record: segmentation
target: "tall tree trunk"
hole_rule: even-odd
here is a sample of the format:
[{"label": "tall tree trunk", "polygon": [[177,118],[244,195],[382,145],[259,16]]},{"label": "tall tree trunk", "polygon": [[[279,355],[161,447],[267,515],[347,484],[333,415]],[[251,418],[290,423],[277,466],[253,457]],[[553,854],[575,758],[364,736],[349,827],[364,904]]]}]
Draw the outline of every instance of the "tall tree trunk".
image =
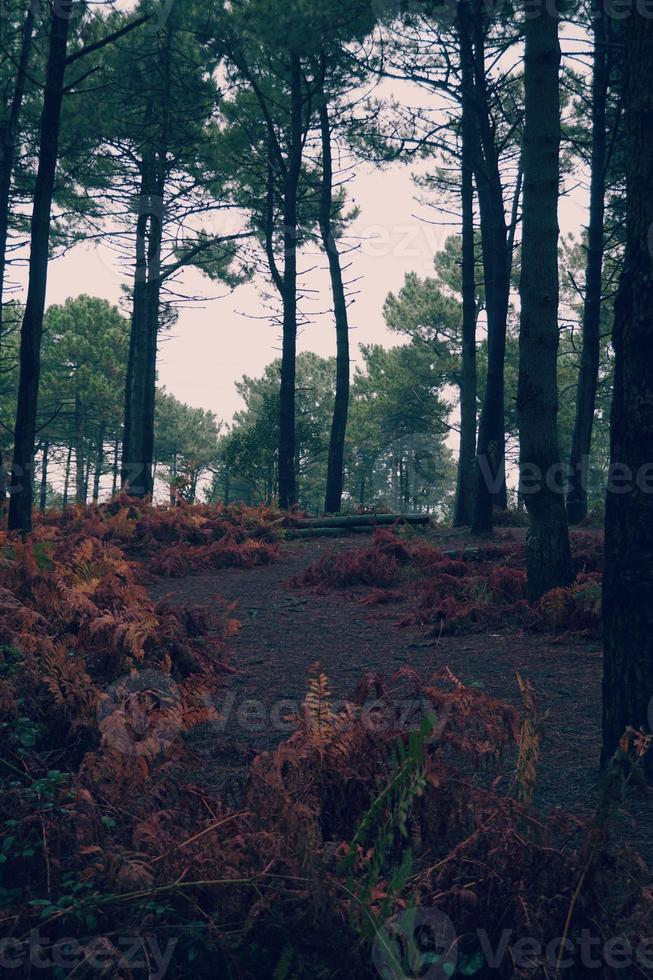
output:
[{"label": "tall tree trunk", "polygon": [[461,137],[461,151],[462,259],[461,263],[463,320],[462,325],[462,369],[460,389],[460,440],[456,496],[454,514],[454,526],[470,526],[473,518],[476,444],[476,399],[477,395],[476,348],[476,293],[475,270],[474,193],[473,145],[474,135],[473,105],[474,91],[474,67],[472,53],[465,31],[465,25],[459,23],[462,102]]},{"label": "tall tree trunk", "polygon": [[31,223],[29,278],[25,310],[21,329],[20,364],[13,468],[15,476],[9,511],[9,528],[25,535],[31,531],[32,521],[34,447],[40,370],[40,352],[47,282],[51,215],[58,150],[61,112],[69,26],[74,0],[59,0],[51,8],[49,46],[40,129],[40,146]]},{"label": "tall tree trunk", "polygon": [[23,101],[24,97],[29,63],[33,40],[34,22],[34,4],[30,2],[26,13],[21,35],[21,45],[14,88],[7,122],[0,132],[0,148],[1,152],[0,167],[0,346],[3,338],[3,308],[9,222],[9,208],[11,187]]},{"label": "tall tree trunk", "polygon": [[142,414],[141,455],[143,464],[144,486],[144,496],[153,497],[154,491],[154,429],[156,390],[156,369],[161,289],[160,270],[160,254],[162,239],[162,224],[160,219],[155,221],[150,241],[149,273],[150,277],[148,284],[146,329],[144,402]]},{"label": "tall tree trunk", "polygon": [[349,406],[350,384],[350,361],[348,312],[339,251],[333,228],[333,172],[331,130],[326,93],[323,93],[320,108],[320,118],[322,149],[322,190],[320,216],[320,229],[324,248],[328,258],[336,332],[336,388],[328,454],[326,489],[324,509],[326,513],[337,513],[341,510],[344,475],[344,455]]},{"label": "tall tree trunk", "polygon": [[136,265],[134,283],[129,357],[126,382],[122,466],[122,483],[131,496],[142,497],[153,496],[154,419],[157,347],[161,285],[161,249],[163,230],[163,176],[157,173],[156,155],[149,151],[143,156],[141,177],[140,210],[137,224]]},{"label": "tall tree trunk", "polygon": [[76,502],[79,504],[86,504],[86,466],[84,436],[84,421],[82,405],[78,394],[75,398],[74,421],[74,444],[75,460],[76,482]]},{"label": "tall tree trunk", "polygon": [[522,269],[520,285],[521,307],[517,409],[520,435],[520,469],[529,517],[526,548],[529,599],[533,603],[551,588],[569,585],[573,577],[570,546],[562,485],[557,426],[558,405],[557,358],[559,341],[558,318],[558,217],[560,130],[560,103],[559,82],[560,50],[557,14],[543,9],[525,19],[525,107]]},{"label": "tall tree trunk", "polygon": [[62,505],[64,509],[68,504],[70,480],[71,465],[73,449],[72,444],[68,447],[67,454],[64,475],[64,485]]},{"label": "tall tree trunk", "polygon": [[7,502],[7,473],[11,473],[11,466],[9,462],[8,454],[0,443],[0,516],[4,514]]},{"label": "tall tree trunk", "polygon": [[86,458],[84,474],[83,503],[86,504],[88,497],[88,493],[90,481],[90,477],[91,469],[92,462],[90,454],[86,454]]},{"label": "tall tree trunk", "polygon": [[[123,418],[122,450],[120,472],[120,480],[123,490],[133,481],[130,468],[131,458],[131,413],[133,390],[134,362],[136,355],[137,338],[143,331],[143,317],[145,306],[144,294],[147,270],[146,255],[146,238],[148,217],[146,213],[139,213],[136,231],[134,280],[132,290],[132,311],[130,325],[130,339],[126,371]],[[142,173],[139,200],[144,200],[147,185],[145,173]]]},{"label": "tall tree trunk", "polygon": [[590,200],[581,357],[576,398],[576,411],[572,442],[567,507],[568,521],[577,525],[587,517],[587,485],[600,356],[600,327],[601,317],[607,146],[606,109],[609,81],[609,68],[606,19],[601,0],[594,0],[594,63],[592,89],[592,140]]},{"label": "tall tree trunk", "polygon": [[48,467],[49,443],[46,439],[42,444],[41,482],[40,483],[39,509],[41,513],[45,512],[47,504],[47,489]]},{"label": "tall tree trunk", "polygon": [[294,506],[297,501],[297,485],[295,467],[296,444],[295,421],[297,313],[297,282],[298,188],[301,171],[302,153],[302,76],[299,56],[293,53],[291,57],[291,100],[290,145],[284,178],[283,211],[284,228],[283,233],[285,258],[283,280],[283,327],[279,419],[279,506],[284,509]]},{"label": "tall tree trunk", "polygon": [[112,470],[112,497],[116,496],[118,486],[119,470],[119,454],[120,444],[119,440],[116,440],[114,448],[114,454]]},{"label": "tall tree trunk", "polygon": [[169,500],[171,505],[175,503],[177,490],[177,451],[175,447],[172,454],[172,460],[170,468]]},{"label": "tall tree trunk", "polygon": [[504,369],[507,321],[510,292],[510,260],[502,183],[494,129],[491,123],[485,64],[485,25],[480,2],[473,5],[472,22],[465,33],[470,39],[473,35],[475,127],[474,152],[474,166],[480,213],[488,335],[488,362],[486,388],[478,429],[474,509],[472,529],[477,534],[491,533],[493,529],[493,505],[505,505],[505,416]]},{"label": "tall tree trunk", "polygon": [[[651,229],[653,225],[653,72],[653,20],[633,9],[626,25],[625,90],[625,152],[627,187],[627,238],[625,259],[616,302],[613,341],[615,356],[615,375],[611,422],[611,476],[606,503],[605,571],[603,589],[604,641],[603,714],[603,764],[609,762],[627,725],[649,732],[653,729],[653,496],[652,490],[653,430],[653,261],[651,249]],[[653,778],[653,760],[650,753],[647,760],[649,777]]]},{"label": "tall tree trunk", "polygon": [[95,504],[99,501],[100,486],[104,461],[104,440],[105,426],[101,422],[98,432],[94,478],[92,499]]}]

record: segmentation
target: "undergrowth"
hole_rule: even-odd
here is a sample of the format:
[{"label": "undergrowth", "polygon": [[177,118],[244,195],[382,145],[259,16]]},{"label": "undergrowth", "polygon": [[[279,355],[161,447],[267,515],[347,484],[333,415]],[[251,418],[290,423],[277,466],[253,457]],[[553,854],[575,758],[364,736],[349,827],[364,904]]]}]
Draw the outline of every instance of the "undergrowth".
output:
[{"label": "undergrowth", "polygon": [[[36,951],[52,977],[140,977],[337,978],[403,977],[414,958],[419,916],[452,924],[455,944],[420,952],[421,962],[444,976],[487,976],[486,948],[499,949],[504,935],[578,941],[587,930],[601,942],[618,935],[635,945],[645,938],[653,903],[636,856],[610,852],[601,821],[586,827],[572,818],[545,819],[531,807],[540,745],[533,692],[521,681],[524,713],[462,683],[447,670],[427,679],[404,667],[388,680],[375,673],[365,676],[347,702],[335,707],[324,672],[315,664],[296,731],[275,750],[255,757],[238,801],[227,801],[215,780],[193,777],[191,730],[215,719],[213,696],[229,669],[224,660],[229,636],[238,628],[227,606],[210,621],[199,611],[154,605],[117,540],[127,518],[120,507],[113,515],[76,514],[63,529],[51,518],[40,525],[35,545],[0,539],[0,722],[3,736],[0,757],[0,919],[3,963],[24,976]],[[385,557],[384,587],[415,564],[426,581],[432,566],[455,582],[469,578],[467,562],[434,559],[433,550],[383,534],[372,545]],[[511,938],[492,976],[551,977],[551,963],[537,953],[517,972]],[[496,602],[520,602],[520,579],[503,572],[488,585]],[[623,751],[640,756],[643,742],[633,739]],[[85,536],[87,528],[108,525],[108,534]]]},{"label": "undergrowth", "polygon": [[90,536],[117,545],[129,556],[141,560],[149,572],[169,577],[225,567],[253,567],[277,560],[279,556],[277,540],[282,526],[288,519],[271,507],[256,507],[188,504],[181,501],[176,506],[158,507],[121,495],[106,504],[82,508],[70,508],[63,512],[51,511],[37,519],[36,539],[51,536],[69,547]]},{"label": "undergrowth", "polygon": [[550,629],[561,634],[581,632],[589,636],[598,636],[601,624],[601,587],[602,545],[595,535],[584,533],[574,534],[574,561],[577,577],[571,588],[555,590],[544,597],[538,607],[528,605],[524,544],[509,537],[501,543],[460,549],[455,557],[426,542],[399,536],[388,529],[378,529],[369,547],[325,555],[293,580],[295,588],[326,588],[349,589],[365,586],[370,590],[361,596],[362,604],[373,605],[410,601],[410,610],[403,615],[402,623],[434,627],[438,633],[447,634],[483,631],[488,628]]}]

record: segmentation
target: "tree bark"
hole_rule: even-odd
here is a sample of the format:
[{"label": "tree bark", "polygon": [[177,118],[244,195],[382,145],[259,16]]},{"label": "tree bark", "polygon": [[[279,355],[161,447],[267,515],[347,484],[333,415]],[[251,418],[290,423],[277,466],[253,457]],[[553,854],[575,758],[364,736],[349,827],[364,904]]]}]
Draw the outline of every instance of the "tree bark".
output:
[{"label": "tree bark", "polygon": [[20,121],[20,116],[22,109],[34,31],[34,5],[30,3],[23,23],[20,50],[9,116],[0,138],[2,149],[2,162],[0,166],[0,346],[3,338],[3,311],[5,275],[7,264],[7,240],[9,236],[9,203]]},{"label": "tree bark", "polygon": [[151,151],[143,155],[137,227],[136,255],[129,357],[126,382],[122,464],[121,473],[123,486],[132,497],[152,497],[153,491],[154,416],[155,406],[156,365],[161,283],[161,250],[163,231],[163,207],[164,179],[162,174],[163,160]]},{"label": "tree bark", "polygon": [[42,445],[41,481],[40,484],[39,509],[41,513],[45,512],[47,504],[47,488],[48,466],[49,442],[45,440]]},{"label": "tree bark", "polygon": [[64,480],[64,486],[62,504],[63,508],[67,507],[69,492],[70,478],[72,455],[73,450],[71,444],[68,448],[65,467]]},{"label": "tree bark", "polygon": [[29,534],[32,528],[33,472],[37,406],[40,375],[40,352],[47,282],[51,215],[58,151],[61,111],[69,26],[74,0],[59,0],[51,9],[49,45],[40,133],[40,146],[31,223],[29,277],[26,303],[21,331],[19,380],[14,445],[14,479],[9,511],[9,530],[19,530],[24,535]]},{"label": "tree bark", "polygon": [[112,471],[112,497],[116,496],[118,484],[119,472],[119,451],[120,445],[119,440],[116,440],[114,448],[114,455]]},{"label": "tree bark", "polygon": [[154,493],[154,426],[156,391],[156,370],[161,286],[160,273],[160,253],[162,238],[162,227],[161,220],[156,220],[150,241],[151,254],[149,262],[150,280],[148,284],[146,331],[144,403],[142,417],[142,453],[144,484],[144,496],[152,498]]},{"label": "tree bark", "polygon": [[[143,329],[142,318],[144,307],[144,297],[140,295],[144,290],[146,275],[146,258],[145,241],[147,229],[147,214],[139,214],[136,232],[135,261],[132,302],[132,312],[130,324],[130,339],[125,379],[125,390],[123,416],[122,450],[120,468],[120,480],[122,489],[126,489],[131,480],[130,464],[131,460],[131,431],[132,427],[131,414],[133,381],[137,339]],[[141,174],[140,199],[145,193],[145,175]]]},{"label": "tree bark", "polygon": [[0,444],[0,516],[4,516],[7,498],[7,482],[6,478],[7,466],[7,462],[3,448]]},{"label": "tree bark", "polygon": [[9,208],[12,180],[21,115],[33,38],[34,24],[34,5],[30,3],[26,13],[21,35],[21,46],[14,88],[7,122],[0,136],[0,143],[2,154],[0,165],[0,344],[3,336],[3,306],[6,265],[6,256],[9,226]]},{"label": "tree bark", "polygon": [[[626,28],[625,87],[625,149],[627,197],[626,254],[616,302],[613,336],[615,375],[611,422],[611,475],[606,502],[605,570],[603,589],[604,641],[603,714],[603,765],[611,758],[627,725],[650,733],[653,728],[653,518],[652,468],[653,450],[653,263],[650,231],[653,226],[653,73],[653,20],[632,9]],[[653,778],[653,760],[649,752],[647,764],[649,778]]]},{"label": "tree bark", "polygon": [[328,454],[327,475],[324,513],[338,513],[341,509],[344,478],[344,455],[349,406],[350,378],[349,326],[347,304],[339,251],[333,227],[333,167],[331,139],[332,135],[326,95],[323,91],[320,107],[320,119],[322,150],[322,188],[320,218],[320,227],[323,246],[327,254],[334,307],[336,334],[336,388]]},{"label": "tree bark", "polygon": [[459,24],[461,72],[462,114],[461,123],[461,157],[462,255],[461,267],[462,281],[462,368],[460,388],[460,440],[456,496],[454,512],[454,526],[470,526],[473,518],[476,444],[476,416],[477,382],[476,359],[476,293],[475,270],[474,193],[473,147],[474,133],[473,108],[474,69],[472,53],[466,36],[464,24]]},{"label": "tree bark", "polygon": [[609,81],[609,68],[606,21],[601,0],[594,0],[594,63],[592,87],[592,139],[590,200],[581,357],[576,398],[576,410],[571,452],[567,507],[568,520],[572,524],[578,524],[586,518],[588,507],[587,485],[600,356],[600,325],[601,319],[607,148],[606,109]]},{"label": "tree bark", "polygon": [[86,504],[86,474],[85,469],[86,465],[84,439],[84,422],[82,406],[79,396],[77,394],[75,398],[74,421],[74,441],[76,484],[76,503],[81,504]]},{"label": "tree bark", "polygon": [[507,322],[510,291],[510,260],[502,183],[495,137],[491,122],[485,68],[485,26],[480,4],[474,3],[473,22],[466,31],[467,38],[473,37],[475,128],[474,151],[474,166],[480,213],[488,335],[488,363],[486,389],[479,423],[477,447],[474,511],[472,529],[476,534],[487,534],[493,531],[493,505],[505,505],[505,415],[504,370]]},{"label": "tree bark", "polygon": [[525,24],[525,107],[522,269],[520,285],[521,307],[517,409],[520,435],[520,471],[529,517],[526,547],[529,601],[534,602],[552,588],[569,585],[573,578],[570,546],[562,484],[557,427],[558,404],[557,361],[559,339],[558,322],[558,216],[560,133],[560,103],[559,82],[560,52],[557,14],[541,9],[526,15]]},{"label": "tree bark", "polygon": [[85,505],[88,499],[88,493],[90,481],[91,465],[91,458],[90,454],[87,454],[86,459],[84,473],[84,479],[83,496],[82,503]]},{"label": "tree bark", "polygon": [[302,79],[300,59],[294,52],[291,56],[291,108],[289,153],[284,178],[283,211],[284,228],[283,233],[285,259],[284,264],[282,300],[283,304],[283,327],[279,419],[279,457],[278,462],[279,504],[282,509],[292,508],[297,503],[297,485],[295,467],[295,405],[296,371],[297,306],[298,189],[301,171],[302,153]]},{"label": "tree bark", "polygon": [[99,427],[96,455],[92,501],[97,504],[99,498],[100,486],[104,461],[104,438],[105,426],[101,423]]}]

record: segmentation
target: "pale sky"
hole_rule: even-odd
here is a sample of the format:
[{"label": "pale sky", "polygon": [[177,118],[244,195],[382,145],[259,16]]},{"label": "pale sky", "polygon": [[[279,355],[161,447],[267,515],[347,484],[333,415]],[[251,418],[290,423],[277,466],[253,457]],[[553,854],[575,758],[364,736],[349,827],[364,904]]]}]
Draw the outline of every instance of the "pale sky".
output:
[{"label": "pale sky", "polygon": [[[191,269],[180,282],[184,292],[212,298],[180,309],[178,323],[161,340],[158,366],[160,383],[182,401],[214,411],[218,417],[228,420],[241,404],[233,383],[244,374],[256,376],[279,354],[280,336],[278,325],[258,318],[265,315],[258,285],[252,282],[231,292]],[[389,291],[400,289],[407,271],[430,275],[434,256],[447,235],[455,231],[418,220],[417,214],[432,222],[435,214],[417,203],[410,170],[402,164],[377,173],[368,165],[357,168],[355,180],[349,185],[351,200],[362,210],[351,230],[351,238],[360,237],[360,245],[343,260],[350,264],[346,278],[360,280],[350,288],[355,295],[350,310],[353,363],[360,361],[357,344],[375,342],[391,345],[401,342],[399,337],[387,330],[383,321],[382,306]],[[61,303],[70,296],[87,293],[118,303],[125,274],[109,248],[81,245],[50,264],[47,299],[48,304]],[[304,304],[307,312],[316,311],[312,323],[302,329],[298,347],[327,356],[335,354],[335,334],[332,317],[328,312],[330,299],[326,274],[312,274],[309,285],[319,289],[319,296]],[[303,256],[303,266],[324,265],[323,257],[314,254]]]},{"label": "pale sky", "polygon": [[[181,283],[187,292],[214,298],[181,309],[178,322],[160,343],[159,382],[183,402],[213,411],[221,419],[229,420],[241,403],[233,384],[244,374],[256,376],[279,354],[280,338],[278,325],[257,318],[264,314],[259,290],[255,282],[230,291],[190,270]],[[352,199],[362,210],[351,231],[361,239],[360,247],[348,255],[350,280],[360,280],[351,288],[357,292],[350,313],[353,364],[360,363],[358,344],[374,342],[390,346],[402,341],[385,327],[381,310],[388,292],[400,290],[406,273],[413,271],[424,277],[432,272],[433,257],[453,229],[432,223],[439,215],[417,203],[410,168],[397,164],[380,173],[362,165],[349,189]],[[50,264],[47,299],[49,305],[86,292],[118,304],[125,279],[113,253],[106,248],[80,245]],[[335,334],[331,314],[321,312],[301,332],[299,348],[328,356],[335,353]],[[578,231],[584,219],[584,195],[563,199],[560,218],[562,232]],[[311,280],[321,294],[306,307],[325,312],[331,302],[325,274]],[[324,259],[306,255],[305,267]]]},{"label": "pale sky", "polygon": [[[257,283],[250,283],[231,292],[190,269],[179,282],[183,292],[208,298],[181,309],[177,324],[161,339],[158,366],[159,383],[185,403],[213,411],[219,418],[229,421],[241,404],[233,384],[244,374],[256,376],[280,353],[279,327],[266,318]],[[401,338],[386,329],[381,312],[387,293],[401,288],[406,273],[413,271],[424,277],[432,272],[432,260],[447,235],[459,230],[439,223],[454,220],[416,202],[418,192],[411,178],[414,167],[396,163],[379,172],[368,164],[358,166],[347,188],[350,202],[359,206],[360,214],[351,229],[351,238],[360,238],[360,246],[348,255],[348,280],[357,279],[355,301],[350,309],[353,365],[360,363],[358,344],[375,342],[390,346],[401,342]],[[106,247],[81,245],[50,263],[47,304],[62,303],[66,298],[85,293],[119,303],[126,270],[118,264],[114,253]],[[323,312],[302,330],[298,348],[329,356],[335,353],[335,333],[331,314]],[[578,188],[560,202],[561,232],[579,234],[586,217],[586,192]],[[305,308],[328,312],[331,304],[327,276],[324,272],[312,275],[308,283],[319,292]],[[304,266],[325,265],[323,256],[304,256]],[[24,279],[24,270],[12,268],[10,279]]]}]

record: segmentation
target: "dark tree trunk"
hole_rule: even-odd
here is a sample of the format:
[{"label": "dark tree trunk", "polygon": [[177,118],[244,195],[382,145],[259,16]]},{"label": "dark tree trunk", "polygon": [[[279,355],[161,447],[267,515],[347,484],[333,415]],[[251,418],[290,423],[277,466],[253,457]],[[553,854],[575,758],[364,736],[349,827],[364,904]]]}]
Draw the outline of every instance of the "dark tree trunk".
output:
[{"label": "dark tree trunk", "polygon": [[463,320],[462,325],[462,368],[460,388],[460,440],[456,497],[454,513],[454,526],[470,526],[473,518],[476,446],[476,400],[477,396],[476,347],[476,307],[473,156],[474,126],[473,114],[474,68],[472,53],[465,32],[465,27],[461,24],[460,31],[461,82],[462,96],[461,153],[462,259],[461,263]]},{"label": "dark tree trunk", "polygon": [[[613,337],[615,356],[615,376],[611,423],[612,480],[608,488],[606,509],[605,568],[603,591],[604,639],[603,718],[603,764],[611,758],[627,725],[650,733],[653,728],[653,484],[651,477],[653,454],[653,265],[650,230],[653,226],[653,73],[653,20],[633,10],[626,25],[625,100],[627,203],[627,240],[624,267],[617,296]],[[649,777],[653,778],[653,761],[650,752],[647,759]]]},{"label": "dark tree trunk", "polygon": [[154,427],[156,392],[156,369],[160,300],[160,285],[159,258],[161,243],[161,227],[160,222],[154,233],[157,239],[154,245],[156,249],[156,258],[152,257],[150,264],[151,280],[148,284],[147,319],[144,400],[142,419],[142,452],[144,483],[144,496],[152,497],[154,492]]},{"label": "dark tree trunk", "polygon": [[285,255],[282,298],[283,304],[283,327],[279,419],[279,506],[284,509],[290,508],[297,503],[297,485],[295,467],[296,445],[295,418],[297,312],[297,250],[298,228],[298,188],[301,171],[303,133],[302,112],[302,79],[300,58],[294,53],[291,57],[291,103],[290,144],[284,179],[283,204],[283,234]]},{"label": "dark tree trunk", "polygon": [[4,515],[7,498],[7,482],[6,478],[7,464],[4,451],[0,445],[0,516]]},{"label": "dark tree trunk", "polygon": [[118,440],[116,440],[114,448],[114,454],[112,472],[112,497],[116,496],[118,486],[119,470],[119,450],[120,444]]},{"label": "dark tree trunk", "polygon": [[74,422],[74,441],[76,484],[76,502],[79,504],[86,504],[86,466],[84,436],[84,422],[82,405],[78,395],[75,399]]},{"label": "dark tree trunk", "polygon": [[520,153],[512,204],[510,225],[508,231],[509,281],[512,277],[515,248],[515,242],[517,227],[519,223],[519,212],[521,200],[523,183],[523,153]]},{"label": "dark tree trunk", "polygon": [[474,509],[472,529],[477,534],[491,533],[493,529],[493,505],[504,506],[506,498],[505,481],[505,444],[504,369],[507,321],[510,291],[510,260],[502,183],[494,130],[491,122],[485,68],[485,26],[479,4],[474,4],[473,25],[465,32],[467,37],[474,38],[473,51],[475,80],[474,91],[475,116],[474,167],[479,202],[488,330],[488,363],[486,389],[478,428]]},{"label": "dark tree trunk", "polygon": [[60,0],[51,7],[49,46],[43,106],[40,127],[40,146],[31,223],[29,278],[26,303],[21,331],[20,366],[14,446],[14,480],[9,512],[9,528],[25,535],[31,531],[32,521],[34,448],[40,369],[40,352],[47,281],[51,215],[58,147],[69,26],[74,0]]},{"label": "dark tree trunk", "polygon": [[601,0],[594,0],[594,64],[592,90],[592,140],[590,201],[584,308],[583,312],[581,357],[576,398],[576,410],[571,452],[567,507],[568,521],[577,525],[587,517],[587,486],[600,356],[600,325],[601,317],[607,146],[606,109],[609,81],[609,68],[606,19]]},{"label": "dark tree trunk", "polygon": [[525,96],[524,181],[519,374],[517,405],[520,436],[520,470],[529,518],[526,547],[529,601],[535,602],[551,588],[569,585],[573,577],[571,555],[562,484],[557,428],[558,400],[557,378],[558,330],[558,218],[560,127],[560,105],[559,82],[560,51],[557,15],[541,9],[536,17],[527,17],[525,23]]},{"label": "dark tree trunk", "polygon": [[68,503],[70,479],[72,455],[73,451],[72,444],[68,448],[65,467],[63,499],[62,504],[64,509]]},{"label": "dark tree trunk", "polygon": [[105,426],[100,424],[97,443],[95,467],[92,499],[95,504],[99,499],[100,486],[104,462],[104,438]]},{"label": "dark tree trunk", "polygon": [[163,176],[157,173],[156,155],[150,152],[144,155],[142,165],[141,188],[137,232],[136,255],[129,357],[126,380],[122,467],[122,484],[129,494],[136,497],[151,497],[153,492],[154,415],[155,405],[156,365],[161,283],[161,249],[163,230]]},{"label": "dark tree trunk", "polygon": [[[136,232],[135,267],[132,301],[132,311],[130,327],[130,339],[125,379],[122,449],[120,471],[121,488],[126,489],[132,481],[132,474],[130,470],[131,452],[131,416],[134,361],[136,354],[137,339],[143,330],[144,296],[146,277],[146,249],[145,244],[148,218],[146,214],[139,214]],[[141,178],[140,199],[144,198],[146,182],[143,174]]]},{"label": "dark tree trunk", "polygon": [[49,443],[47,440],[42,443],[41,483],[40,484],[39,509],[41,513],[45,512],[47,504],[47,488]]},{"label": "dark tree trunk", "polygon": [[349,326],[346,297],[339,252],[332,221],[333,199],[333,169],[331,139],[331,128],[326,97],[323,93],[320,111],[323,168],[320,219],[321,236],[328,260],[335,319],[337,352],[336,361],[336,387],[328,455],[327,477],[324,509],[326,513],[337,513],[341,510],[344,476],[344,464],[345,442],[349,407],[350,379]]},{"label": "dark tree trunk", "polygon": [[2,325],[4,288],[6,268],[6,255],[9,225],[9,206],[12,180],[21,115],[33,38],[34,22],[34,6],[31,2],[26,13],[22,31],[20,52],[10,109],[7,121],[0,133],[0,148],[1,152],[0,169],[0,344],[2,340],[3,323]]},{"label": "dark tree trunk", "polygon": [[82,503],[86,504],[88,497],[88,493],[90,481],[91,465],[91,457],[89,453],[87,455],[84,474],[84,478],[83,499]]}]

